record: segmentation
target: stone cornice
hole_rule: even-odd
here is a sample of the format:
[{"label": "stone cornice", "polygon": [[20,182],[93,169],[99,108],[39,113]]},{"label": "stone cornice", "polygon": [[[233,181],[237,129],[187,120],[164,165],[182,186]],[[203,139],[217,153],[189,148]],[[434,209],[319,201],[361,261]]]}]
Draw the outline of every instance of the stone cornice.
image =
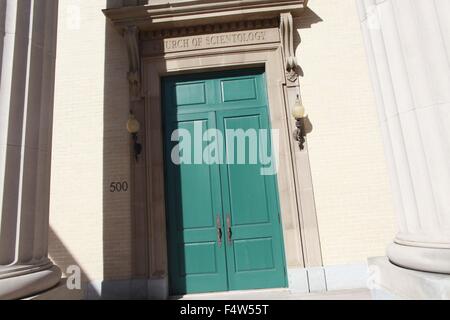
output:
[{"label": "stone cornice", "polygon": [[300,14],[306,6],[307,0],[230,0],[226,1],[214,0],[199,0],[193,1],[156,3],[139,6],[124,7],[104,10],[104,14],[120,29],[130,25],[136,26],[142,31],[146,31],[202,25],[214,23],[219,23],[237,21],[245,21],[259,19],[269,19],[279,17],[281,13],[290,12],[294,17]]},{"label": "stone cornice", "polygon": [[237,22],[213,23],[205,25],[200,25],[189,27],[163,29],[141,32],[140,36],[141,40],[148,40],[168,38],[177,37],[217,33],[231,32],[267,28],[279,28],[279,18],[273,18],[271,19],[263,19],[244,21]]}]

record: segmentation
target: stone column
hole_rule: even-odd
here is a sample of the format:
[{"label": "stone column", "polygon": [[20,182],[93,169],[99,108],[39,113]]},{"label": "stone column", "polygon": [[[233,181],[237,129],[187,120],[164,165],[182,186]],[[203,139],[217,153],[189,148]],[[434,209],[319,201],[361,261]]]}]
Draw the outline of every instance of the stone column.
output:
[{"label": "stone column", "polygon": [[373,82],[375,90],[385,149],[388,160],[398,219],[399,231],[393,243],[388,249],[388,257],[395,265],[415,270],[450,274],[450,0],[358,0],[362,27]]},{"label": "stone column", "polygon": [[15,299],[29,296],[43,291],[58,284],[62,272],[48,260],[48,227],[52,125],[54,81],[58,4],[58,0],[0,0],[0,194],[0,299]]}]

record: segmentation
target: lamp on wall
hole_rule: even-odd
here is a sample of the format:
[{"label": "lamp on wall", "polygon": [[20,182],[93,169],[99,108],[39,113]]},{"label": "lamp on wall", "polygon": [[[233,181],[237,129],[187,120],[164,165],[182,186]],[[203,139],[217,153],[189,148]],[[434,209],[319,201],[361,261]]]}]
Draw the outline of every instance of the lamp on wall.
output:
[{"label": "lamp on wall", "polygon": [[142,150],[142,146],[138,141],[138,133],[140,130],[140,124],[138,120],[135,117],[132,111],[130,111],[129,120],[128,118],[127,125],[127,129],[130,134],[131,134],[134,144],[134,155],[137,162],[140,154],[141,154]]},{"label": "lamp on wall", "polygon": [[299,95],[297,95],[297,98],[293,108],[292,115],[295,119],[296,121],[296,125],[297,129],[294,132],[294,138],[299,144],[300,150],[304,150],[304,144],[306,141],[305,136],[306,138],[306,130],[305,125],[306,113],[305,108],[301,102],[300,99]]}]

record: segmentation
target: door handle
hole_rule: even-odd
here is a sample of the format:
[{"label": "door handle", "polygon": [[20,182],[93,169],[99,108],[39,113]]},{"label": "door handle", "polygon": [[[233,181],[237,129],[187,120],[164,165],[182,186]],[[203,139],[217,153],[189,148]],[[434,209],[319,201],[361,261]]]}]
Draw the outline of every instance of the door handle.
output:
[{"label": "door handle", "polygon": [[222,245],[222,228],[220,216],[221,215],[217,215],[216,221],[217,231],[217,237],[218,247],[221,247]]},{"label": "door handle", "polygon": [[228,214],[226,219],[227,225],[227,239],[229,244],[232,245],[232,231],[231,222],[231,218],[230,214]]}]

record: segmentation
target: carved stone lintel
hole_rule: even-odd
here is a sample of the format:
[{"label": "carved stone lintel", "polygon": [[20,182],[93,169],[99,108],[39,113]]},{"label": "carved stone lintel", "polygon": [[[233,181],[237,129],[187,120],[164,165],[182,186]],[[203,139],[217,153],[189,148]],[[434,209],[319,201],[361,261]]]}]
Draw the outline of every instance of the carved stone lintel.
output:
[{"label": "carved stone lintel", "polygon": [[282,13],[280,16],[280,30],[286,66],[286,78],[291,82],[297,81],[299,72],[298,73],[299,67],[295,54],[294,45],[294,35],[293,18],[291,13]]},{"label": "carved stone lintel", "polygon": [[279,28],[279,18],[271,18],[269,19],[258,19],[236,22],[237,21],[205,24],[188,27],[181,27],[165,29],[158,29],[150,31],[141,31],[140,36],[143,41],[150,40],[155,40],[196,35],[201,35],[215,33],[235,32],[249,30],[254,30],[266,28]]},{"label": "carved stone lintel", "polygon": [[129,61],[129,71],[127,77],[129,82],[130,92],[130,99],[133,101],[137,101],[142,98],[141,89],[141,72],[140,68],[141,66],[139,44],[139,29],[135,26],[129,26],[124,29],[124,36],[127,48]]}]

